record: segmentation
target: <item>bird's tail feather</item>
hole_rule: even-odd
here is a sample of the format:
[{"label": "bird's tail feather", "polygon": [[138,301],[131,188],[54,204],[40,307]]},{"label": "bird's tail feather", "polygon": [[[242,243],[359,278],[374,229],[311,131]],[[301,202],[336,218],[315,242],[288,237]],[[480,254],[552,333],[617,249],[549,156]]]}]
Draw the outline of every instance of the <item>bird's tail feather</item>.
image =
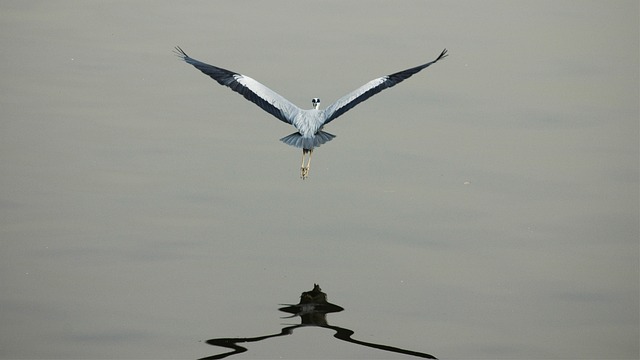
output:
[{"label": "bird's tail feather", "polygon": [[291,146],[299,148],[308,149],[312,149],[321,145],[335,138],[335,135],[329,133],[324,131],[319,131],[312,137],[304,137],[297,132],[291,134],[280,139],[283,142]]}]

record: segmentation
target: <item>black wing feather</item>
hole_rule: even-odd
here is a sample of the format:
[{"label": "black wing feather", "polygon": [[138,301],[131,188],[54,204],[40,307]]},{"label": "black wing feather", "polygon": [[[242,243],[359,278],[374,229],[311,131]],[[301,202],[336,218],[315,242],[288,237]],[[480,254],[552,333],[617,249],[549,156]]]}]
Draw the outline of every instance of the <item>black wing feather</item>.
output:
[{"label": "black wing feather", "polygon": [[444,49],[436,59],[430,62],[377,79],[375,79],[346,95],[327,108],[327,112],[328,116],[324,124],[329,123],[357,105],[383,90],[394,86],[447,56],[447,49]]},{"label": "black wing feather", "polygon": [[[258,82],[255,83],[263,87],[265,92],[269,92],[272,97],[271,102],[267,99],[261,97],[251,89],[238,81],[238,77],[249,78],[236,72],[208,64],[199,61],[188,56],[180,47],[176,47],[175,52],[179,57],[216,81],[220,84],[228,87],[235,92],[239,93],[246,99],[254,103],[283,122],[291,124],[291,122],[287,117],[285,106],[290,108],[295,106],[279,95]],[[277,97],[281,99],[279,102],[272,99]]]}]

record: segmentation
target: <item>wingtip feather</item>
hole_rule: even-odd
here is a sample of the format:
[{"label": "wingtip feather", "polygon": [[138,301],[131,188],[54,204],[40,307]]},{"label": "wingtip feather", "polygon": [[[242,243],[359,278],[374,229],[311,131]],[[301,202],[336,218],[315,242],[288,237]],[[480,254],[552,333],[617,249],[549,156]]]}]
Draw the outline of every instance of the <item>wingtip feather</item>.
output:
[{"label": "wingtip feather", "polygon": [[447,56],[448,56],[448,50],[445,48],[437,58],[435,61],[437,61]]},{"label": "wingtip feather", "polygon": [[179,46],[175,46],[174,51],[173,51],[176,55],[184,60],[189,57]]}]

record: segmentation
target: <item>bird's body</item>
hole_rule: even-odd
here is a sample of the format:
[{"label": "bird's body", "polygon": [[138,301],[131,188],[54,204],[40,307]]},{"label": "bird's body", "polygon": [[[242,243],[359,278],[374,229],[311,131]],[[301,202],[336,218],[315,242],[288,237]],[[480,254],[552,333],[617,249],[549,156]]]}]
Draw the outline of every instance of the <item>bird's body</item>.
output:
[{"label": "bird's body", "polygon": [[292,120],[292,125],[296,128],[297,132],[293,134],[291,138],[283,141],[288,144],[297,147],[310,150],[316,147],[318,147],[325,142],[332,139],[320,135],[319,133],[324,125],[325,115],[324,110],[314,109],[300,109]]},{"label": "bird's body", "polygon": [[[267,87],[255,80],[247,76],[228,70],[201,62],[190,57],[180,48],[176,46],[176,54],[185,61],[223,85],[242,95],[248,100],[254,103],[280,120],[295,127],[295,132],[281,139],[286,144],[303,149],[301,176],[304,180],[308,176],[311,154],[314,148],[331,140],[336,136],[321,130],[324,126],[355,106],[381,91],[397,84],[441,59],[446,56],[446,48],[434,61],[389,75],[374,79],[336,101],[324,110],[319,109],[320,99],[316,98],[312,99],[313,109],[302,109]],[[308,161],[305,166],[305,157],[308,153]]]}]

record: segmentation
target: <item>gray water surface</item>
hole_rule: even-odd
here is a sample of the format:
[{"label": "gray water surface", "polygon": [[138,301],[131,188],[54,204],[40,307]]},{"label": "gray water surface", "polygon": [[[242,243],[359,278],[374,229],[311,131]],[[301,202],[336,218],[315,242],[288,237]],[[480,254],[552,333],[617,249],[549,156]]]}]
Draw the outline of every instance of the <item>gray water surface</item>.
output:
[{"label": "gray water surface", "polygon": [[[344,311],[326,316],[330,325],[354,331],[356,339],[449,358],[479,359],[639,358],[639,315],[639,10],[637,1],[276,1],[157,2],[4,1],[0,2],[0,164],[0,358],[147,358],[196,359],[226,351],[206,343],[208,339],[268,335],[300,321],[281,318],[280,304],[293,303],[316,282]],[[294,130],[181,61],[171,51],[177,44],[196,59],[250,75],[305,109],[319,96],[323,107],[371,79],[432,60],[446,47],[451,55],[403,83],[359,105],[325,128],[338,137],[315,151],[309,180],[299,180],[300,151],[277,141]],[[236,358],[373,358],[408,357],[337,340],[328,328],[304,327],[288,335],[254,343]]]}]

